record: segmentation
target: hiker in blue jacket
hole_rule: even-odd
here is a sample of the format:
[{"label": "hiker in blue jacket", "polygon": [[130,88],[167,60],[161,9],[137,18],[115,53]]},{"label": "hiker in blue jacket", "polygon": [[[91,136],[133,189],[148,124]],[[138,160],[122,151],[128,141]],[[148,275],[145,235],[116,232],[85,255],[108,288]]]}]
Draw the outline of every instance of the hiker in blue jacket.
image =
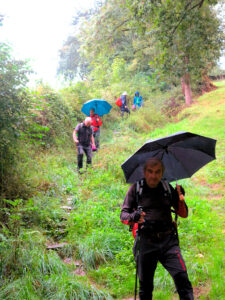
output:
[{"label": "hiker in blue jacket", "polygon": [[138,91],[136,91],[135,94],[133,101],[133,110],[141,107],[142,105],[143,107],[143,100],[142,95],[141,97]]},{"label": "hiker in blue jacket", "polygon": [[121,100],[122,104],[120,108],[121,110],[121,116],[123,117],[125,112],[129,114],[130,114],[130,110],[128,109],[127,100],[126,95],[127,97],[127,92],[124,92],[121,96]]}]

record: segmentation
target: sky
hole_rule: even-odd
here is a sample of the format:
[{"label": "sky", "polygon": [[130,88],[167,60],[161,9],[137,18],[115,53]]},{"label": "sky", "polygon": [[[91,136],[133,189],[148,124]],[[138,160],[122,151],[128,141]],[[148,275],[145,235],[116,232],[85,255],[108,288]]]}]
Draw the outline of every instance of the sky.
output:
[{"label": "sky", "polygon": [[59,50],[68,36],[73,30],[71,25],[72,19],[78,9],[91,8],[94,4],[94,0],[0,0],[0,14],[6,15],[2,26],[0,28],[0,40],[8,43],[12,46],[14,59],[29,59],[31,67],[37,74],[33,76],[31,81],[33,82],[37,79],[42,79],[53,87],[57,87],[59,83],[56,78],[56,74],[58,63]]}]

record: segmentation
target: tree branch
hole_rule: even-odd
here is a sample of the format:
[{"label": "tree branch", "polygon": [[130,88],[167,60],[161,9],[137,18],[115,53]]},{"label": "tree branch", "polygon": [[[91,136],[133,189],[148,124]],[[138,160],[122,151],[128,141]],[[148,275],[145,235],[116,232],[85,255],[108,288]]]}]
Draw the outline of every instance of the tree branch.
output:
[{"label": "tree branch", "polygon": [[112,33],[113,33],[119,28],[125,24],[125,23],[129,21],[129,19],[125,19],[122,23],[119,24],[115,27],[113,29]]},{"label": "tree branch", "polygon": [[187,4],[184,9],[184,12],[178,23],[173,30],[171,34],[172,35],[173,35],[179,26],[185,18],[188,12],[189,12],[195,8],[197,7],[201,8],[201,7],[203,4],[205,0],[200,0],[200,2],[193,6],[189,9],[188,8],[189,5],[191,5],[192,1],[188,3]]}]

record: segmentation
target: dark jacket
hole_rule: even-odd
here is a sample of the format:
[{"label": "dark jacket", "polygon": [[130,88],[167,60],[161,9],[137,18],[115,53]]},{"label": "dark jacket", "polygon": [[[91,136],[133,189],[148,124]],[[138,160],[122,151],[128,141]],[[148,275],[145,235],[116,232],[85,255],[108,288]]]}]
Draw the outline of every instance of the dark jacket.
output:
[{"label": "dark jacket", "polygon": [[90,127],[85,126],[85,124],[83,123],[81,123],[76,126],[75,131],[77,131],[78,137],[79,145],[81,145],[85,147],[87,147],[91,145],[91,139],[93,132],[92,128]]},{"label": "dark jacket", "polygon": [[184,201],[179,201],[179,196],[176,189],[174,189],[170,184],[171,194],[167,192],[166,193],[161,182],[159,184],[156,188],[150,188],[144,180],[143,190],[142,194],[139,198],[138,205],[136,198],[136,184],[131,185],[126,195],[124,202],[122,206],[121,215],[121,221],[131,225],[136,222],[137,222],[140,216],[140,212],[137,210],[137,206],[141,206],[146,213],[145,218],[146,224],[151,222],[160,223],[172,223],[171,207],[175,210],[179,216],[183,217],[187,217],[188,211],[187,207]]}]

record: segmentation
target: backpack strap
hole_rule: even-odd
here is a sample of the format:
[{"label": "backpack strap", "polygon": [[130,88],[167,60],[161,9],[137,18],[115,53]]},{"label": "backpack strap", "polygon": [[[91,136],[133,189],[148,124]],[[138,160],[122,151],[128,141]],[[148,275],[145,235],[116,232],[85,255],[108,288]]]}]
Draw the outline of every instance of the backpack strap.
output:
[{"label": "backpack strap", "polygon": [[165,180],[161,180],[161,182],[165,191],[166,192],[170,194],[171,196],[171,189],[168,182]]},{"label": "backpack strap", "polygon": [[80,131],[83,126],[83,123],[80,123],[78,128],[77,132],[78,140],[80,136]]},{"label": "backpack strap", "polygon": [[79,131],[84,125],[83,121],[82,124],[81,122],[78,130]]},{"label": "backpack strap", "polygon": [[[141,196],[143,191],[144,179],[142,179],[138,181],[137,180],[135,189],[136,199],[136,206],[138,209],[138,206],[139,200]],[[135,227],[135,223],[134,225],[130,225],[129,230],[130,231],[132,231],[135,238],[134,231],[136,231],[137,227],[136,225]]]},{"label": "backpack strap", "polygon": [[[165,180],[161,180],[162,186],[163,184],[164,191],[168,193],[171,199],[172,199],[172,194],[171,189],[169,183]],[[178,215],[175,210],[171,209],[171,212],[175,214],[175,220],[174,220],[177,225]]]},{"label": "backpack strap", "polygon": [[136,182],[136,204],[138,208],[138,203],[143,191],[144,179],[142,179]]}]

